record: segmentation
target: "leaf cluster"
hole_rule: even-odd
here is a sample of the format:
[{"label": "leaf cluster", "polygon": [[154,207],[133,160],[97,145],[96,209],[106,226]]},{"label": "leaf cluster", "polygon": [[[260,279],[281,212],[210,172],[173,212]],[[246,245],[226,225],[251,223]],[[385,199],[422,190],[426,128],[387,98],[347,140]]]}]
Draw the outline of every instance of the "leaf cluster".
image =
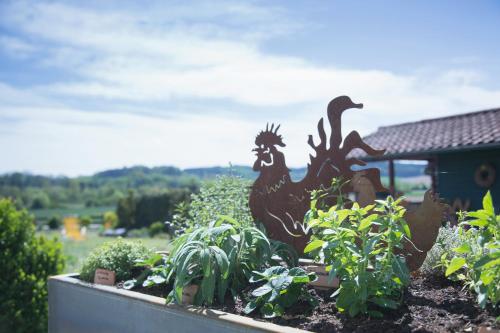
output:
[{"label": "leaf cluster", "polygon": [[61,273],[64,267],[64,258],[61,243],[55,239],[51,240],[36,236],[33,218],[24,210],[17,210],[14,203],[9,199],[0,199],[0,265],[2,273],[0,280],[0,332],[47,332],[48,304],[47,299],[48,295],[47,280],[50,276]]},{"label": "leaf cluster", "polygon": [[254,223],[248,204],[251,182],[236,176],[219,176],[213,181],[205,181],[200,188],[199,193],[192,194],[189,206],[183,217],[188,227],[193,228],[200,227],[205,227],[222,216],[230,216],[244,226],[251,227]]},{"label": "leaf cluster", "polygon": [[442,261],[443,255],[448,253],[452,253],[454,248],[458,247],[461,243],[458,232],[458,228],[455,226],[451,226],[449,222],[447,225],[440,228],[438,234],[436,241],[434,245],[428,253],[420,269],[424,274],[435,274],[444,275],[446,268]]},{"label": "leaf cluster", "polygon": [[119,238],[118,240],[105,243],[101,246],[92,251],[83,264],[80,274],[80,279],[90,282],[93,281],[96,269],[105,269],[115,272],[116,276],[116,281],[122,281],[130,279],[132,276],[132,271],[137,261],[151,256],[152,252],[140,242],[132,241],[125,241]]},{"label": "leaf cluster", "polygon": [[251,295],[253,299],[245,306],[244,312],[248,314],[258,309],[265,318],[271,318],[283,315],[286,309],[292,306],[301,300],[307,301],[310,305],[315,306],[318,304],[317,300],[307,291],[306,287],[307,283],[315,281],[317,277],[315,273],[309,273],[299,267],[295,267],[290,269],[280,266],[273,266],[261,272],[254,271],[252,276],[250,282],[255,283],[264,282],[264,284],[252,291]]},{"label": "leaf cluster", "polygon": [[[194,305],[211,304],[216,300],[223,302],[228,289],[234,297],[248,285],[248,281],[253,271],[263,269],[272,264],[276,264],[278,260],[283,260],[290,265],[297,265],[297,256],[293,248],[277,242],[271,242],[262,231],[254,227],[248,227],[227,216],[222,216],[216,221],[205,227],[200,227],[190,232],[180,236],[174,241],[172,250],[168,257],[161,260],[153,258],[148,263],[151,267],[139,279],[127,283],[128,288],[141,284],[146,287],[157,284],[172,283],[174,288],[167,298],[168,302],[182,303],[182,296],[184,288],[192,284],[200,285],[194,300]],[[160,265],[153,264],[160,261]],[[275,256],[279,253],[280,257]]]},{"label": "leaf cluster", "polygon": [[[342,202],[326,210],[317,208],[316,203],[312,202],[310,211],[306,215],[305,223],[313,230],[313,236],[303,252],[314,254],[317,260],[325,262],[330,281],[337,277],[340,282],[340,288],[331,296],[336,298],[336,306],[341,312],[345,311],[353,317],[360,313],[367,313],[372,316],[379,316],[383,314],[376,308],[397,308],[400,304],[403,288],[409,284],[409,273],[404,256],[401,254],[404,241],[410,238],[410,230],[404,218],[405,209],[400,205],[402,198],[395,200],[389,196],[385,201],[377,200],[375,204],[363,207],[354,202],[351,208],[346,208]],[[375,309],[368,305],[375,305]]]},{"label": "leaf cluster", "polygon": [[500,300],[500,215],[496,215],[494,210],[492,198],[489,190],[483,199],[483,208],[479,210],[460,214],[461,220],[458,230],[461,243],[458,247],[454,248],[451,260],[447,260],[450,254],[445,253],[442,258],[446,267],[445,275],[450,278],[462,281],[477,293],[477,301],[480,306],[484,308],[489,300],[495,307]]}]

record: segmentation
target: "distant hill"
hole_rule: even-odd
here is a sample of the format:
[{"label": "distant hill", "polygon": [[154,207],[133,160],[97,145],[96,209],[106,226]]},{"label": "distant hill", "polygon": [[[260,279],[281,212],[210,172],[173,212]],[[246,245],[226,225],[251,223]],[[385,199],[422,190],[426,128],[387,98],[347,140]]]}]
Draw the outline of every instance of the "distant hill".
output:
[{"label": "distant hill", "polygon": [[[172,191],[196,191],[203,180],[212,179],[219,175],[233,175],[252,180],[259,175],[248,166],[236,166],[226,167],[189,168],[184,170],[171,166],[152,167],[138,166],[106,170],[89,176],[75,177],[53,177],[20,173],[13,173],[0,175],[0,197],[13,197],[20,206],[33,209],[61,208],[76,204],[86,207],[111,206],[127,195],[131,190],[138,196],[151,194],[156,195]],[[415,177],[424,175],[425,165],[395,163],[396,176],[403,178],[408,177]],[[307,168],[291,168],[291,176],[296,182],[306,175]],[[368,165],[380,168],[382,177],[387,177],[387,162],[373,162]]]},{"label": "distant hill", "polygon": [[[212,178],[218,175],[233,175],[248,179],[255,179],[258,175],[258,173],[253,171],[251,167],[247,166],[232,166],[230,167],[220,167],[194,168],[184,169],[183,172],[190,175],[203,179]],[[425,165],[401,163],[395,162],[395,168],[396,176],[404,178],[420,176],[424,175]],[[359,167],[360,169],[370,167],[375,167],[381,169],[381,176],[385,177],[388,176],[388,162],[370,162],[364,167]],[[294,180],[299,180],[303,178],[307,171],[307,167],[301,168],[291,168],[291,175]]]}]

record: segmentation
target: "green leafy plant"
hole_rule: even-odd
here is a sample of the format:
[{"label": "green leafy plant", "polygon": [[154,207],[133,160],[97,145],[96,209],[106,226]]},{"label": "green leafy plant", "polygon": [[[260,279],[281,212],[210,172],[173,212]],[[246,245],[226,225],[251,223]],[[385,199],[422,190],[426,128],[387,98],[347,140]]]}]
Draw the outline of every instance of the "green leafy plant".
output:
[{"label": "green leafy plant", "polygon": [[461,242],[460,246],[453,249],[454,255],[449,261],[447,253],[442,256],[445,263],[446,269],[445,275],[450,278],[463,281],[469,287],[477,293],[477,301],[480,306],[484,308],[489,299],[493,306],[496,306],[500,300],[500,215],[496,215],[494,210],[492,198],[489,190],[483,199],[483,208],[477,211],[459,214],[460,220],[458,232]]},{"label": "green leafy plant", "polygon": [[25,210],[17,210],[13,202],[8,199],[0,199],[0,266],[2,271],[0,281],[0,332],[46,332],[48,311],[47,296],[47,280],[49,276],[59,274],[64,269],[64,260],[61,243],[56,240],[48,240],[43,237],[36,237],[33,219]]},{"label": "green leafy plant", "polygon": [[152,257],[148,263],[142,262],[138,263],[145,269],[139,277],[126,283],[126,287],[130,289],[138,285],[148,286],[172,283],[174,288],[167,298],[168,302],[182,303],[183,289],[190,285],[195,284],[200,287],[194,299],[194,305],[211,304],[216,300],[223,302],[228,289],[234,297],[248,285],[248,281],[254,270],[259,270],[282,261],[290,265],[297,265],[297,255],[293,248],[280,242],[270,241],[262,231],[254,227],[247,227],[242,225],[237,221],[227,216],[222,217],[205,227],[201,227],[180,236],[174,241],[172,250],[169,256],[159,260]]},{"label": "green leafy plant", "polygon": [[[377,200],[375,204],[363,207],[354,202],[351,208],[346,208],[342,196],[336,196],[337,204],[328,209],[317,209],[323,206],[321,200],[329,195],[324,191],[318,191],[313,194],[310,210],[306,216],[306,225],[313,230],[313,235],[304,252],[314,254],[317,260],[325,262],[330,281],[337,277],[340,281],[340,288],[331,296],[336,298],[336,306],[341,312],[345,311],[351,316],[355,316],[360,313],[366,313],[372,316],[379,316],[383,314],[372,306],[380,308],[397,308],[401,302],[403,288],[409,284],[409,271],[404,257],[401,253],[404,241],[410,239],[410,230],[403,217],[405,210],[400,204],[402,198],[395,200],[389,196],[386,201]],[[341,186],[334,182],[330,191],[339,190]]]},{"label": "green leafy plant", "polygon": [[163,284],[170,280],[173,272],[172,267],[167,255],[155,253],[148,258],[137,260],[135,264],[135,267],[142,269],[140,275],[136,278],[124,282],[123,288],[129,290],[137,286],[142,285],[142,287],[150,287]]},{"label": "green leafy plant", "polygon": [[[248,204],[249,193],[251,182],[235,176],[219,176],[213,181],[206,181],[200,188],[199,193],[191,195],[191,201],[185,217],[187,226],[192,227],[207,226],[211,223],[217,220],[222,216],[229,216],[240,223],[241,225],[251,227],[254,223]],[[186,207],[176,207],[182,208],[186,211]]]},{"label": "green leafy plant", "polygon": [[52,230],[58,230],[61,226],[61,220],[59,216],[52,216],[47,223],[48,227]]},{"label": "green leafy plant", "polygon": [[148,258],[153,255],[152,251],[145,247],[141,242],[118,240],[108,242],[92,251],[85,261],[80,273],[80,279],[90,282],[93,281],[96,269],[104,269],[114,271],[116,275],[116,281],[124,281],[133,277],[133,273],[132,271],[135,266],[136,262],[142,259]]},{"label": "green leafy plant", "polygon": [[253,283],[266,282],[262,285],[251,292],[252,299],[245,307],[244,312],[248,314],[258,309],[265,318],[272,318],[278,316],[282,316],[287,308],[289,308],[301,300],[309,302],[310,305],[315,306],[318,304],[317,299],[312,296],[308,291],[306,287],[307,283],[314,281],[318,278],[315,273],[309,273],[299,267],[295,267],[290,269],[280,266],[274,266],[266,269],[262,272],[254,271],[250,281]]},{"label": "green leafy plant", "polygon": [[151,224],[148,228],[148,232],[150,237],[154,237],[164,232],[165,232],[165,225],[163,222],[159,222],[159,221]]},{"label": "green leafy plant", "polygon": [[[193,283],[199,284],[200,289],[195,298],[195,304],[211,304],[216,293],[218,297],[218,301],[222,302],[228,289],[235,295],[248,284],[252,271],[261,269],[270,263],[274,263],[271,243],[262,231],[254,227],[246,227],[230,217],[225,216],[206,227],[198,228],[190,233],[185,234],[176,239],[170,258],[175,275],[173,292],[169,300],[181,303],[183,288]],[[297,255],[290,255],[291,259]]]},{"label": "green leafy plant", "polygon": [[87,216],[82,216],[79,221],[81,227],[89,227],[92,222],[92,218],[90,216],[86,215]]}]

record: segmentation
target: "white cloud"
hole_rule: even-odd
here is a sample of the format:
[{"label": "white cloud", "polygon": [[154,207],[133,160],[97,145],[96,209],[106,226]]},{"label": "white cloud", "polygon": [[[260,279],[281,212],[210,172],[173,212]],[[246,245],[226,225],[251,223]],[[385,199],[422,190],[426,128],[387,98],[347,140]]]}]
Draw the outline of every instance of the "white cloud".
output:
[{"label": "white cloud", "polygon": [[[253,137],[266,120],[282,123],[282,130],[287,143],[287,158],[291,166],[305,165],[309,151],[306,142],[307,134],[315,133],[317,120],[324,115],[327,103],[333,97],[345,94],[366,105],[364,110],[354,110],[344,115],[345,130],[358,129],[363,134],[373,131],[378,126],[498,106],[500,91],[484,89],[481,85],[483,74],[477,71],[458,68],[448,71],[418,72],[404,75],[382,70],[361,70],[317,65],[296,56],[273,55],[263,51],[262,43],[293,32],[301,23],[294,25],[283,10],[242,3],[198,2],[196,10],[185,4],[152,8],[126,8],[116,11],[51,3],[27,3],[15,2],[3,11],[2,24],[35,41],[38,48],[43,47],[45,56],[37,60],[39,65],[65,71],[70,78],[60,78],[49,84],[30,87],[27,91],[0,84],[0,115],[24,119],[5,135],[0,135],[0,143],[12,147],[14,141],[18,148],[10,148],[14,159],[2,166],[3,170],[15,169],[27,164],[37,171],[82,173],[109,167],[134,164],[171,164],[183,166],[215,165],[229,162],[250,164],[252,157],[249,152]],[[198,100],[215,101],[204,115],[188,115],[189,109],[171,105],[173,101],[187,101],[196,104]],[[136,105],[153,103],[166,106],[152,108],[148,114],[160,117],[145,117],[139,108],[124,111],[119,106],[128,103]],[[30,45],[8,39],[3,45],[6,50],[31,52]],[[96,106],[84,112],[82,107],[65,105],[69,98],[74,103],[91,99]],[[253,118],[237,110],[228,110],[235,105],[257,110]],[[219,108],[225,112],[211,111]],[[167,119],[166,114],[176,116]],[[274,113],[261,112],[268,109]]]},{"label": "white cloud", "polygon": [[10,56],[17,58],[25,58],[33,54],[36,50],[35,46],[21,39],[14,37],[6,35],[0,35],[0,48]]}]

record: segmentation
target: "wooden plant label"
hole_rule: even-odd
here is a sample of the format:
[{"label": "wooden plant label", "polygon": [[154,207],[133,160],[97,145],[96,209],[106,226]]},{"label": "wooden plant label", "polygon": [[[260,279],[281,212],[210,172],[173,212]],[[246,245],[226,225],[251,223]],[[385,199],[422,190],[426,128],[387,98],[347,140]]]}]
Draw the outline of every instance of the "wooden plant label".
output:
[{"label": "wooden plant label", "polygon": [[318,278],[316,281],[308,283],[311,285],[316,288],[321,289],[329,289],[338,288],[339,286],[339,280],[336,278],[331,281],[331,283],[328,282],[328,272],[326,272],[325,266],[320,264],[317,264],[313,265],[309,265],[303,268],[310,272],[315,272]]},{"label": "wooden plant label", "polygon": [[182,304],[191,305],[193,304],[196,293],[197,294],[199,287],[198,285],[192,284],[183,288],[182,297]]},{"label": "wooden plant label", "polygon": [[115,272],[109,270],[101,269],[96,269],[94,277],[94,283],[97,284],[112,286],[115,284],[115,280],[116,276],[115,277]]}]

